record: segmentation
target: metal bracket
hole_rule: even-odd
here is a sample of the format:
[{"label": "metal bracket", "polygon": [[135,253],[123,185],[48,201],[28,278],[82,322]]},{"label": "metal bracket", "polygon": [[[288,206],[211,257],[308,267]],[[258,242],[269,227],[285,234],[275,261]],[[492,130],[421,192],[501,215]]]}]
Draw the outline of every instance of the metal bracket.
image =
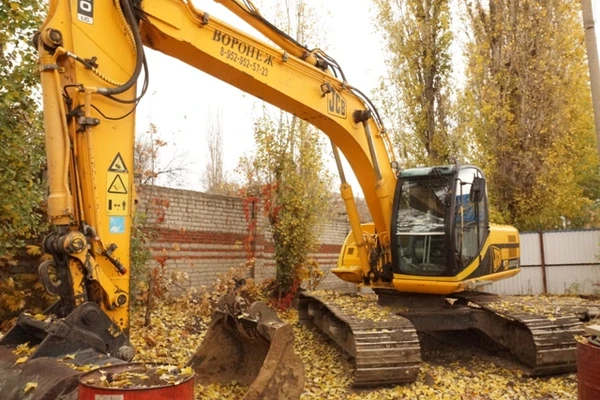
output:
[{"label": "metal bracket", "polygon": [[84,128],[88,126],[95,126],[100,124],[100,120],[97,118],[87,117],[83,116],[79,116],[77,119],[77,123],[82,127]]},{"label": "metal bracket", "polygon": [[42,64],[39,68],[40,72],[44,72],[50,70],[57,70],[59,69],[59,65],[56,63],[52,63],[54,64]]},{"label": "metal bracket", "polygon": [[210,19],[210,17],[209,13],[205,12],[204,12],[201,23],[201,26],[204,26],[208,24]]}]

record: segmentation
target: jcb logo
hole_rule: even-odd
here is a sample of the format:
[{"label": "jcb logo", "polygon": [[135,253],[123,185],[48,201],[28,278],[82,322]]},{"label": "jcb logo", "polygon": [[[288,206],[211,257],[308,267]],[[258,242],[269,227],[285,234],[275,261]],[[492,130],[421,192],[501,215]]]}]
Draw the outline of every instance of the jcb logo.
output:
[{"label": "jcb logo", "polygon": [[77,17],[79,21],[90,24],[93,24],[94,21],[93,16],[93,0],[77,0]]},{"label": "jcb logo", "polygon": [[333,89],[327,94],[327,101],[328,113],[337,117],[346,118],[347,111],[346,110],[346,102],[344,98],[338,92]]}]

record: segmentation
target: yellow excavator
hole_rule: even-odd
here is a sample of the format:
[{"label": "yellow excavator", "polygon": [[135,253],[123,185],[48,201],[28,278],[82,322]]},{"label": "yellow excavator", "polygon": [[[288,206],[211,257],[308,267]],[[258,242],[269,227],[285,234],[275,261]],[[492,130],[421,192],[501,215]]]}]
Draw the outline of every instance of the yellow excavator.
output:
[{"label": "yellow excavator", "polygon": [[[299,310],[301,321],[318,326],[355,360],[354,384],[361,386],[407,382],[416,379],[420,358],[417,331],[477,329],[511,350],[537,374],[573,369],[576,323],[543,319],[545,337],[526,316],[502,316],[474,289],[519,273],[519,234],[514,228],[489,224],[485,177],[478,167],[457,164],[401,170],[377,109],[362,92],[349,84],[339,64],[321,49],[308,49],[262,17],[250,0],[217,0],[275,44],[259,40],[195,7],[190,0],[50,0],[47,18],[34,39],[39,55],[49,179],[48,214],[54,230],[44,241],[44,249],[53,259],[40,265],[39,274],[47,290],[61,298],[42,320],[25,314],[0,342],[0,392],[3,399],[19,398],[24,384],[34,376],[39,380],[33,399],[59,398],[73,392],[78,372],[55,362],[65,354],[76,353],[78,363],[126,362],[135,355],[127,336],[129,325],[129,265],[130,235],[134,203],[133,156],[135,107],[147,89],[148,71],[143,46],[165,53],[313,124],[330,138],[341,181],[341,191],[351,228],[333,273],[343,280],[371,287],[379,295],[379,303],[398,310],[382,320],[367,320],[330,302],[324,294],[307,292],[300,295]],[[205,340],[242,351],[227,362],[212,344],[199,350],[192,361],[199,377],[215,370],[230,372],[224,375],[252,384],[246,398],[295,398],[302,389],[302,364],[293,353],[290,327],[280,322],[261,305],[255,306],[252,319],[233,317],[233,300],[225,300]],[[343,153],[362,188],[373,222],[362,225],[338,153]],[[15,363],[15,347],[27,342],[40,344],[26,363]],[[264,361],[261,369],[254,359],[253,375],[244,371],[246,353],[256,355],[258,345]],[[205,93],[188,93],[181,87],[182,96],[201,96]]]}]

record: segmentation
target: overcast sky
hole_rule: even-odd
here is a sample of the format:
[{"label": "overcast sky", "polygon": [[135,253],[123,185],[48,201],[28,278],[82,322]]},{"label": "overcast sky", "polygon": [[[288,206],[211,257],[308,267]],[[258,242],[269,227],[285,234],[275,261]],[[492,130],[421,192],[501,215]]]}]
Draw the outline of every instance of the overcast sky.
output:
[{"label": "overcast sky", "polygon": [[[146,130],[151,122],[157,125],[161,138],[169,143],[168,147],[161,149],[161,157],[165,162],[177,154],[189,163],[181,187],[194,190],[203,190],[202,174],[205,169],[207,154],[206,132],[210,117],[214,119],[217,112],[222,114],[221,126],[224,138],[224,167],[231,178],[240,157],[251,152],[254,147],[252,127],[262,103],[253,97],[181,62],[146,48],[150,72],[150,82],[148,93],[138,107],[136,132],[140,134]],[[344,70],[349,83],[370,96],[385,71],[383,45],[375,29],[371,0],[308,0],[312,6],[322,11],[328,31],[327,38],[328,47],[317,44],[335,58]],[[193,0],[196,7],[247,32],[256,32],[221,5],[213,1]],[[348,167],[345,172],[356,193],[360,190]],[[159,181],[160,185],[173,186],[171,182]],[[600,30],[596,23],[596,31]]]}]

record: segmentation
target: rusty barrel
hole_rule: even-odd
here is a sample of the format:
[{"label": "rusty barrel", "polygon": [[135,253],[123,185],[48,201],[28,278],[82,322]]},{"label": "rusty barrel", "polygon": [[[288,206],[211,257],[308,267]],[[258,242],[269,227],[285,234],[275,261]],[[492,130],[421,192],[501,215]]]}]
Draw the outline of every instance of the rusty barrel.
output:
[{"label": "rusty barrel", "polygon": [[578,390],[578,400],[596,400],[600,399],[600,342],[597,337],[595,341],[589,341],[586,343],[578,342],[577,347],[577,368]]},{"label": "rusty barrel", "polygon": [[194,374],[191,368],[180,369],[176,366],[151,363],[128,363],[130,364],[115,365],[96,369],[82,375],[79,379],[79,400],[193,400],[194,394]]}]

